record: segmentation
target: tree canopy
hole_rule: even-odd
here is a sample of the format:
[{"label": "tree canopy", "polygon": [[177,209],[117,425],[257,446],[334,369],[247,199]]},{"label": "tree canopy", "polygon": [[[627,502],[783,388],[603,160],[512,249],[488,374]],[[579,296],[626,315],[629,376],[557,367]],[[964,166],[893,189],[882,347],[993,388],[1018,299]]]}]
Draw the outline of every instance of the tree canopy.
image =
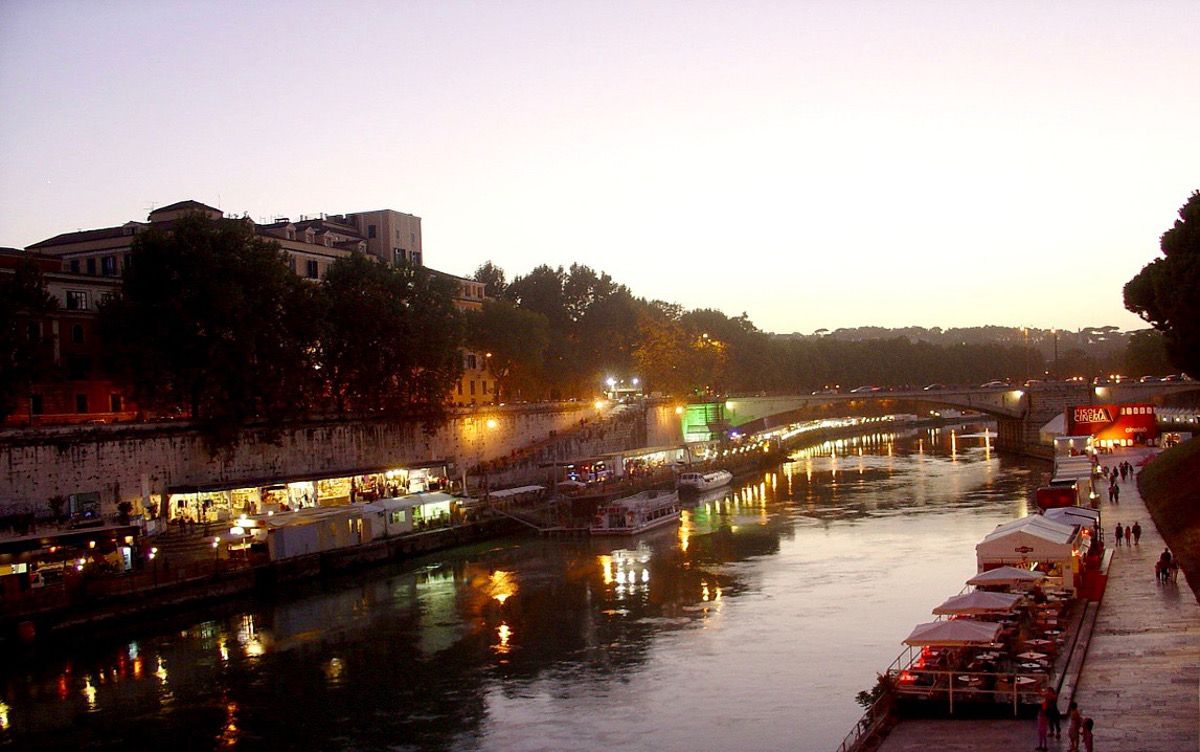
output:
[{"label": "tree canopy", "polygon": [[23,259],[11,274],[0,274],[0,421],[12,413],[20,396],[27,394],[34,383],[53,375],[52,341],[51,336],[41,319],[57,309],[57,302],[47,291],[40,271],[30,259]]},{"label": "tree canopy", "polygon": [[1161,236],[1160,245],[1163,257],[1150,262],[1124,286],[1125,306],[1163,333],[1168,355],[1175,366],[1193,377],[1200,376],[1200,190],[1196,190],[1179,211],[1179,219]]},{"label": "tree canopy", "polygon": [[176,221],[168,230],[154,228],[136,237],[120,295],[101,308],[100,326],[115,373],[130,386],[139,405],[164,411],[183,406],[217,446],[252,419],[280,420],[292,414],[311,392],[313,368],[309,350],[315,325],[312,296],[305,283],[289,270],[277,245],[256,236],[250,223],[232,220],[212,221],[195,214]]}]

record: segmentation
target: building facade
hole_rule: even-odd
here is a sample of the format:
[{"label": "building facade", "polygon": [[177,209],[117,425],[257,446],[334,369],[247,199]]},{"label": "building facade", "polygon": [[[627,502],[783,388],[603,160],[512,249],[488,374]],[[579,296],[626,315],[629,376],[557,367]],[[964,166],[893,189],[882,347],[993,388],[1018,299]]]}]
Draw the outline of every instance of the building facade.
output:
[{"label": "building facade", "polygon": [[[136,418],[136,409],[104,374],[95,321],[97,309],[106,297],[119,292],[122,274],[129,263],[135,238],[149,229],[169,229],[174,222],[195,213],[212,220],[231,219],[251,223],[256,234],[279,245],[292,272],[305,279],[320,280],[337,260],[355,253],[369,254],[385,264],[425,266],[419,216],[387,209],[293,220],[283,217],[259,224],[247,218],[226,217],[222,210],[190,199],[151,210],[145,222],[131,221],[112,227],[63,233],[28,246],[24,253],[14,250],[0,256],[0,273],[13,271],[22,258],[33,258],[41,269],[50,293],[58,300],[60,311],[38,325],[66,379],[60,382],[41,384],[21,399],[21,407],[5,422],[10,425],[128,420]],[[463,352],[464,374],[448,396],[451,403],[462,406],[495,402],[496,384],[487,367],[487,353]],[[481,309],[484,298],[484,284],[466,278],[430,270],[456,284],[454,303],[462,311]]]}]

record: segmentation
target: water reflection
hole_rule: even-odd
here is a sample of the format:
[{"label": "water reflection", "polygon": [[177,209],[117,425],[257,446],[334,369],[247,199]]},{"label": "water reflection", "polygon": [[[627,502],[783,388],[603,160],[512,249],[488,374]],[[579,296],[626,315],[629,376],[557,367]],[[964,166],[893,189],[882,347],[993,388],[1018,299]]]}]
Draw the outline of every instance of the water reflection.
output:
[{"label": "water reflection", "polygon": [[804,739],[802,748],[831,749],[859,715],[853,697],[899,652],[899,640],[973,570],[973,544],[997,523],[1024,513],[1024,499],[1040,479],[1041,468],[992,455],[982,440],[949,430],[911,435],[888,433],[829,443],[798,453],[778,468],[701,497],[684,512],[679,527],[624,541],[504,541],[316,587],[307,595],[253,605],[118,644],[95,643],[4,670],[0,693],[0,741],[22,746],[171,747],[185,734],[211,739],[220,747],[331,749],[591,749],[598,738],[613,748],[702,749],[776,749],[779,738]]}]

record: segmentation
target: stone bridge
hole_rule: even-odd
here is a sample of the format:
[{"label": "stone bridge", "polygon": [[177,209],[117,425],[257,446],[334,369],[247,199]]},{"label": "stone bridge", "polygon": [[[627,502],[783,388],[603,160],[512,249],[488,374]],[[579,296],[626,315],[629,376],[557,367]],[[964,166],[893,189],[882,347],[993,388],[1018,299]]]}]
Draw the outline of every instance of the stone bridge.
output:
[{"label": "stone bridge", "polygon": [[730,397],[723,401],[689,405],[684,418],[684,434],[695,438],[707,430],[722,428],[763,429],[800,419],[832,414],[843,415],[877,411],[908,412],[951,408],[982,413],[996,418],[998,425],[998,447],[1023,452],[1039,443],[1039,429],[1070,406],[1088,404],[1146,403],[1160,405],[1167,395],[1185,392],[1200,393],[1200,382],[1141,383],[1132,381],[1115,384],[1094,385],[1074,382],[1047,382],[1012,388],[951,388],[927,391],[886,391],[846,394],[789,395]]}]

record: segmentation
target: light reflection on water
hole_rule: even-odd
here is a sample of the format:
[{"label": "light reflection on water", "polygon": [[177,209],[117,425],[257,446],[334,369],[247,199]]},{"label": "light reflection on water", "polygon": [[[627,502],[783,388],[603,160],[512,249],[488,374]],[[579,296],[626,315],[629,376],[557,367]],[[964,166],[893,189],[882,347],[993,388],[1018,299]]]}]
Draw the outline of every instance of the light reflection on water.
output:
[{"label": "light reflection on water", "polygon": [[316,587],[307,595],[251,606],[123,643],[85,645],[67,658],[49,656],[5,674],[0,690],[0,742],[31,748],[170,746],[181,737],[208,738],[221,748],[541,750],[642,749],[833,749],[862,712],[853,699],[899,653],[901,638],[974,571],[974,544],[998,523],[1025,513],[1025,500],[1045,469],[993,454],[980,440],[944,430],[907,436],[887,433],[814,447],[784,465],[698,499],[678,526],[626,541],[504,541]]}]

